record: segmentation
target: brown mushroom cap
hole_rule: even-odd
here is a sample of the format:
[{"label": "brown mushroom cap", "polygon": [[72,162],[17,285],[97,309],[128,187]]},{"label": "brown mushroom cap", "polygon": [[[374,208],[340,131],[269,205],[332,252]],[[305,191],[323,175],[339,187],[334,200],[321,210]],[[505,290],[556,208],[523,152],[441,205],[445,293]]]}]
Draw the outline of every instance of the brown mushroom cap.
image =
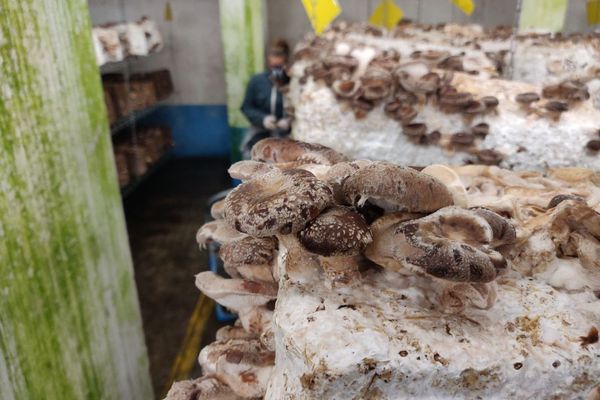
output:
[{"label": "brown mushroom cap", "polygon": [[537,93],[533,92],[525,92],[527,93],[522,93],[517,95],[515,99],[518,103],[525,104],[529,104],[533,102],[536,102],[540,100],[540,96]]},{"label": "brown mushroom cap", "polygon": [[591,139],[593,140],[588,141],[586,145],[586,148],[590,150],[595,152],[600,151],[600,140],[596,139]]},{"label": "brown mushroom cap", "polygon": [[361,78],[362,96],[366,99],[372,101],[376,101],[387,97],[391,92],[393,85],[393,81],[392,74],[387,69],[375,66],[370,66],[365,72]]},{"label": "brown mushroom cap", "polygon": [[485,104],[488,109],[494,108],[498,106],[499,104],[499,100],[494,96],[485,96],[480,99],[480,101],[481,101]]},{"label": "brown mushroom cap", "polygon": [[493,237],[491,244],[495,247],[507,244],[513,244],[516,240],[516,230],[513,224],[507,219],[501,216],[495,212],[487,208],[481,207],[474,207],[470,209],[478,215],[482,217],[487,221],[491,228],[493,233]]},{"label": "brown mushroom cap", "polygon": [[306,228],[299,233],[299,239],[301,244],[309,251],[316,254],[327,257],[336,256],[348,256],[355,255],[362,251],[372,240],[372,236],[368,226],[361,215],[345,207],[334,207],[327,210],[308,224]]},{"label": "brown mushroom cap", "polygon": [[223,261],[225,269],[230,276],[234,278],[242,277],[242,278],[254,281],[265,281],[269,282],[274,280],[273,273],[272,264],[276,256],[278,245],[276,238],[272,237],[259,238],[248,236],[240,240],[224,244],[219,248],[219,256]]},{"label": "brown mushroom cap", "polygon": [[357,94],[361,87],[360,82],[348,79],[346,80],[338,80],[333,82],[332,87],[333,91],[339,96],[343,98],[351,98]]},{"label": "brown mushroom cap", "polygon": [[560,194],[555,196],[549,201],[549,202],[547,206],[548,209],[556,207],[559,204],[564,201],[568,200],[572,200],[585,202],[585,200],[581,197],[577,195],[569,194]]},{"label": "brown mushroom cap", "polygon": [[425,272],[435,277],[452,281],[463,282],[489,282],[495,279],[497,268],[506,266],[502,256],[488,247],[494,236],[493,230],[485,218],[472,211],[456,207],[446,207],[428,216],[415,220],[404,222],[395,229],[395,239],[398,244],[393,256],[405,263],[419,267]]},{"label": "brown mushroom cap", "polygon": [[489,134],[489,124],[482,122],[483,123],[479,123],[471,128],[472,133],[476,136],[484,138]]},{"label": "brown mushroom cap", "polygon": [[440,132],[437,130],[430,132],[427,136],[428,142],[436,142],[440,140],[441,138],[441,132]]},{"label": "brown mushroom cap", "polygon": [[405,103],[401,103],[394,101],[386,105],[385,110],[388,115],[394,119],[404,124],[408,124],[418,115],[418,111],[410,105]]},{"label": "brown mushroom cap", "polygon": [[498,165],[504,159],[503,155],[499,152],[495,150],[491,149],[484,149],[477,152],[477,156],[478,160],[481,164],[488,165]]},{"label": "brown mushroom cap", "polygon": [[258,142],[253,146],[251,154],[254,161],[260,161],[274,163],[301,161],[307,164],[311,163],[327,165],[332,165],[339,162],[348,160],[343,154],[339,153],[332,149],[318,144],[302,142],[290,139],[276,138],[267,138]]},{"label": "brown mushroom cap", "polygon": [[463,92],[457,92],[453,93],[444,93],[440,98],[440,103],[442,106],[459,107],[466,107],[471,104],[473,100],[473,96],[469,93]]},{"label": "brown mushroom cap", "polygon": [[452,195],[443,183],[432,177],[409,168],[402,167],[386,162],[375,162],[362,168],[347,178],[342,183],[342,190],[350,204],[360,206],[364,205],[367,201],[388,211],[431,212],[443,207],[453,204]]},{"label": "brown mushroom cap", "polygon": [[548,111],[560,113],[564,112],[569,110],[569,106],[568,103],[560,101],[548,101],[544,106],[544,108],[548,110]]},{"label": "brown mushroom cap", "polygon": [[475,141],[475,137],[473,133],[467,132],[457,132],[452,135],[451,140],[452,144],[459,145],[470,145]]},{"label": "brown mushroom cap", "polygon": [[410,137],[417,138],[421,137],[425,135],[427,131],[427,126],[423,123],[414,123],[410,124],[407,124],[402,127],[403,131],[404,134]]},{"label": "brown mushroom cap", "polygon": [[251,235],[260,237],[294,233],[304,228],[307,222],[315,218],[319,213],[333,202],[333,195],[330,188],[311,173],[304,170],[295,170],[281,171],[275,170],[249,181],[243,183],[230,192],[226,198],[225,211],[225,220],[237,230]]},{"label": "brown mushroom cap", "polygon": [[244,264],[264,264],[272,262],[277,248],[277,241],[275,237],[268,237],[260,238],[248,236],[236,241],[224,244],[219,248],[219,256],[225,263]]},{"label": "brown mushroom cap", "polygon": [[469,114],[477,114],[485,112],[487,110],[487,106],[482,101],[474,100],[473,100],[464,108],[463,112]]}]

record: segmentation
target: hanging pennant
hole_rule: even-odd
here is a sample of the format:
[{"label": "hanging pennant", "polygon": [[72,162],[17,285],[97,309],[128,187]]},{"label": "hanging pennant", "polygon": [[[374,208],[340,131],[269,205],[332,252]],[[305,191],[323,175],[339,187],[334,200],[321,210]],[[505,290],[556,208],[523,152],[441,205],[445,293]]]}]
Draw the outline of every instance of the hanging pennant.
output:
[{"label": "hanging pennant", "polygon": [[167,1],[165,5],[164,12],[164,20],[167,21],[172,21],[173,19],[173,14],[171,6],[170,1]]},{"label": "hanging pennant", "polygon": [[473,0],[452,0],[452,3],[457,7],[465,14],[469,16],[472,15],[473,11],[474,11],[475,7]]},{"label": "hanging pennant", "polygon": [[519,26],[519,31],[524,32],[528,31],[551,32],[557,32],[563,29],[568,4],[568,0],[523,0]]},{"label": "hanging pennant", "polygon": [[600,0],[588,0],[587,5],[587,20],[589,25],[593,25],[600,24]]},{"label": "hanging pennant", "polygon": [[317,34],[321,34],[327,27],[341,12],[341,8],[336,0],[302,0],[303,5],[314,30]]},{"label": "hanging pennant", "polygon": [[369,19],[369,23],[378,26],[384,27],[390,30],[397,25],[399,21],[403,18],[404,14],[401,8],[395,4],[394,0],[382,0],[379,4],[375,9]]}]

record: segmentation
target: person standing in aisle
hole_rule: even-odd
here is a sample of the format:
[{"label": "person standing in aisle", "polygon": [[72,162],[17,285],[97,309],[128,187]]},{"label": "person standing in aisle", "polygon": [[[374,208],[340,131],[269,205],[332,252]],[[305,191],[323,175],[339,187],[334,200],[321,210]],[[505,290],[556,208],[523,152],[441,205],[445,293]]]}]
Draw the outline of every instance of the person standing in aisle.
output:
[{"label": "person standing in aisle", "polygon": [[290,134],[290,119],[285,116],[281,88],[289,83],[289,78],[287,74],[287,65],[289,57],[289,46],[285,40],[275,40],[268,48],[267,59],[267,71],[254,75],[248,84],[241,110],[252,126],[245,135],[241,148],[244,159],[250,158],[250,151],[253,145],[260,140],[269,137],[284,137]]}]

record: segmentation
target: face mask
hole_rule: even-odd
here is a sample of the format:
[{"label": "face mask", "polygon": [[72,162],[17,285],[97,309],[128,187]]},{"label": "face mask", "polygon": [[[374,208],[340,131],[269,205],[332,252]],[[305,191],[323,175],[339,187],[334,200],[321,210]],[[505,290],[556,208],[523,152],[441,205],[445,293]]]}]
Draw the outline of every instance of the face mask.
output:
[{"label": "face mask", "polygon": [[289,83],[290,79],[289,77],[283,68],[279,67],[276,67],[271,69],[270,76],[272,80],[276,83],[281,85],[285,85]]}]

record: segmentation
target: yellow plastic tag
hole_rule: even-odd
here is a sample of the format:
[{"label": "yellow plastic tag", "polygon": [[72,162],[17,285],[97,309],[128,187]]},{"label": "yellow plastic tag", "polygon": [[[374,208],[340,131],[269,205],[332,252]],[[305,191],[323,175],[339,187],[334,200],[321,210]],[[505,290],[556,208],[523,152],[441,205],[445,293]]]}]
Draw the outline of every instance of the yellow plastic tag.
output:
[{"label": "yellow plastic tag", "polygon": [[593,25],[600,24],[600,0],[588,0],[587,5],[587,20],[589,25]]},{"label": "yellow plastic tag", "polygon": [[341,12],[341,8],[336,0],[301,0],[314,30],[317,34],[321,34],[327,27]]},{"label": "yellow plastic tag", "polygon": [[164,20],[167,21],[172,21],[173,19],[173,15],[171,6],[170,1],[167,1],[165,5],[164,12]]},{"label": "yellow plastic tag", "polygon": [[533,31],[546,32],[557,32],[563,29],[568,4],[568,0],[523,0],[519,26],[521,32]]},{"label": "yellow plastic tag", "polygon": [[403,18],[404,14],[401,8],[395,4],[394,0],[382,0],[376,8],[372,14],[369,19],[369,23],[377,26],[381,26],[387,28],[388,30],[393,28]]},{"label": "yellow plastic tag", "polygon": [[464,13],[469,16],[474,12],[475,6],[473,0],[452,0],[453,4],[457,7]]}]

